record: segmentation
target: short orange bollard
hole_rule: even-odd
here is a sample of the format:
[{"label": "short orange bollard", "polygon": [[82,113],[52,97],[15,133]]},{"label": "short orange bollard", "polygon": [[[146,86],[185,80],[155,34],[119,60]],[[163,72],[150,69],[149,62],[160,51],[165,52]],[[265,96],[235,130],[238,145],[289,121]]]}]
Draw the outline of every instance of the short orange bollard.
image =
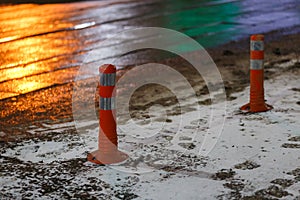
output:
[{"label": "short orange bollard", "polygon": [[246,104],[239,109],[242,110],[255,113],[256,112],[262,112],[267,111],[273,108],[272,106],[265,103],[264,94],[264,69],[263,65],[264,57],[264,36],[262,35],[253,35],[251,36],[250,47],[250,103]]},{"label": "short orange bollard", "polygon": [[96,164],[112,164],[121,162],[127,159],[128,155],[118,150],[118,140],[117,136],[115,115],[116,111],[115,106],[115,95],[114,91],[116,79],[116,67],[107,63],[106,65],[103,65],[99,68],[100,76],[99,92],[100,98],[99,121],[98,149],[98,150],[92,152],[87,155],[87,160]]}]

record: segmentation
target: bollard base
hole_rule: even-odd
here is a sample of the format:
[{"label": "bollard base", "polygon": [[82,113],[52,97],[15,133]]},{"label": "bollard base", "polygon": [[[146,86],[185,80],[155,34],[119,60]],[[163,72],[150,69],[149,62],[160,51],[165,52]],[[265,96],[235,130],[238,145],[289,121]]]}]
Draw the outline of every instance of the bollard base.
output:
[{"label": "bollard base", "polygon": [[101,165],[114,164],[119,163],[125,161],[128,157],[129,156],[125,153],[118,150],[112,152],[106,153],[101,152],[100,150],[96,150],[96,151],[89,153],[88,152],[87,159],[88,161],[93,163]]},{"label": "bollard base", "polygon": [[259,106],[251,106],[250,103],[248,103],[246,104],[241,107],[240,106],[240,110],[241,110],[247,113],[251,113],[264,112],[268,111],[274,108],[273,107],[273,106],[270,105],[265,103]]}]

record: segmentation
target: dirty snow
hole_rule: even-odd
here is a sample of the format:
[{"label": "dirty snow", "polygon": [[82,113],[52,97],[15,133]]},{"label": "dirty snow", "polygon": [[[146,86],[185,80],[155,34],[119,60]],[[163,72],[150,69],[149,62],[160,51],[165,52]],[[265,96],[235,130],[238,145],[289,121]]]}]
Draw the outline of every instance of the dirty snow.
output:
[{"label": "dirty snow", "polygon": [[[299,91],[300,85],[298,76],[289,74],[277,77],[271,80],[265,81],[265,92],[268,103],[274,106],[273,110],[264,113],[246,114],[239,111],[239,107],[248,102],[249,94],[249,87],[242,92],[233,94],[237,99],[227,102],[227,111],[226,118],[221,135],[216,138],[209,136],[208,122],[210,115],[210,106],[195,107],[196,110],[173,116],[165,116],[161,109],[153,108],[151,112],[153,118],[149,122],[132,120],[118,127],[119,137],[119,147],[130,155],[130,159],[120,165],[104,166],[97,166],[85,161],[86,153],[93,150],[97,147],[97,140],[98,128],[94,128],[95,121],[77,124],[85,129],[86,133],[81,135],[75,134],[57,135],[51,140],[28,140],[18,144],[10,143],[1,147],[1,162],[0,195],[1,199],[41,198],[46,199],[76,198],[119,199],[230,199],[251,197],[256,198],[262,197],[284,199],[295,199],[300,197],[300,118]],[[203,142],[205,138],[216,142],[211,151],[203,153]],[[45,125],[44,131],[58,130],[70,127],[70,123],[49,126]]]}]

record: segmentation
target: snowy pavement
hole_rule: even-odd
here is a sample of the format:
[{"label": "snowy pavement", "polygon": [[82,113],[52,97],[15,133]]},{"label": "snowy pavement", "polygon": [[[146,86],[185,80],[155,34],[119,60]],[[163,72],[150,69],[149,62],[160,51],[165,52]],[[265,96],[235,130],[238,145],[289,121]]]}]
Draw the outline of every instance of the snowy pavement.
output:
[{"label": "snowy pavement", "polygon": [[[180,115],[165,116],[164,112],[158,107],[152,109],[152,121],[133,121],[118,126],[119,148],[128,153],[130,157],[127,161],[119,165],[107,166],[97,166],[86,162],[86,153],[97,148],[97,121],[91,121],[76,125],[86,132],[77,135],[73,123],[67,123],[55,125],[47,125],[43,128],[32,129],[33,132],[46,132],[52,136],[42,139],[29,140],[19,143],[9,143],[1,146],[0,187],[0,199],[24,199],[28,198],[53,199],[191,199],[300,199],[300,104],[299,100],[300,90],[299,76],[295,73],[281,76],[265,81],[265,92],[268,103],[274,106],[273,110],[264,113],[246,114],[239,111],[239,107],[248,102],[249,94],[249,87],[243,91],[232,95],[234,100],[227,101],[225,122],[220,135],[209,136],[208,122],[210,115],[210,106],[203,106],[197,107],[188,102],[191,109]],[[212,141],[213,149],[205,154],[201,152],[206,137]],[[136,122],[140,126],[131,126],[132,122]],[[169,110],[176,109],[170,105]]]}]

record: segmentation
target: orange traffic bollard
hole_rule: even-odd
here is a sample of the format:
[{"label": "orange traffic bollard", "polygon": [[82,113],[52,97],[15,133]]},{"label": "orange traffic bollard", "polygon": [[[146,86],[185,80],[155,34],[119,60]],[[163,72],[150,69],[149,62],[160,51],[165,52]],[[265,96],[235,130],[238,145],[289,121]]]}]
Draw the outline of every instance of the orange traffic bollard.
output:
[{"label": "orange traffic bollard", "polygon": [[88,154],[87,160],[96,164],[112,164],[121,162],[127,159],[128,155],[118,150],[118,142],[115,117],[116,112],[115,105],[115,93],[114,91],[116,79],[116,67],[107,63],[106,65],[103,65],[99,68],[100,76],[99,92],[100,98],[99,121],[98,149],[95,151]]},{"label": "orange traffic bollard", "polygon": [[262,112],[267,111],[273,108],[272,106],[265,103],[264,94],[264,69],[263,65],[264,59],[264,36],[262,35],[253,35],[251,36],[250,47],[250,103],[246,104],[239,109],[249,112]]}]

